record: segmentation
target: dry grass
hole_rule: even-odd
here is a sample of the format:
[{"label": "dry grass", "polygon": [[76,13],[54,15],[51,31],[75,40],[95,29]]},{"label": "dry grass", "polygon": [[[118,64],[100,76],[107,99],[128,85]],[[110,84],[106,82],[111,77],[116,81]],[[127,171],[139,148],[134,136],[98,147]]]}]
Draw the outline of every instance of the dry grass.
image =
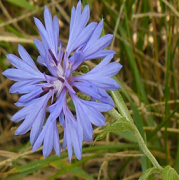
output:
[{"label": "dry grass", "polygon": [[[122,64],[123,68],[117,76],[123,86],[123,94],[131,113],[135,120],[144,131],[146,137],[150,136],[154,131],[155,127],[159,126],[163,121],[167,121],[167,128],[163,124],[154,136],[148,143],[149,148],[162,165],[171,164],[179,173],[179,167],[178,162],[179,158],[178,123],[178,110],[173,113],[179,102],[179,65],[178,61],[179,53],[178,45],[179,41],[179,15],[178,10],[179,6],[178,1],[174,0],[173,1],[159,0],[147,2],[139,1],[126,1],[125,6],[122,1],[108,0],[91,0],[91,16],[90,21],[98,21],[104,17],[105,21],[104,29],[106,33],[114,33],[114,39],[110,47],[117,52],[114,59]],[[37,29],[34,24],[33,17],[37,17],[43,21],[43,11],[45,4],[49,7],[53,15],[57,15],[60,20],[60,38],[66,44],[68,40],[70,16],[70,8],[78,1],[64,0],[28,0],[29,4],[33,5],[34,10],[18,6],[10,2],[4,0],[0,0],[0,107],[0,179],[15,179],[34,180],[47,179],[59,172],[58,176],[53,178],[58,180],[67,179],[93,179],[110,180],[112,179],[133,180],[137,179],[142,173],[141,161],[146,162],[132,138],[131,134],[118,132],[107,134],[106,138],[101,141],[94,143],[96,145],[84,143],[84,150],[82,161],[77,161],[74,156],[70,166],[65,149],[60,159],[52,154],[51,156],[44,161],[41,152],[42,147],[36,152],[32,154],[29,139],[29,133],[22,136],[14,136],[14,132],[18,125],[10,121],[11,117],[19,108],[13,104],[18,100],[18,95],[9,94],[9,87],[14,83],[4,77],[1,73],[7,68],[11,66],[9,62],[6,58],[6,54],[11,53],[18,55],[17,51],[17,47],[19,43],[23,45],[35,61],[38,54],[37,50],[33,44],[33,38],[40,38]],[[143,124],[139,123],[132,108],[129,98],[134,104],[142,120]],[[106,114],[105,116],[108,125],[114,121],[113,119]],[[102,130],[102,128],[96,128],[94,132],[94,139]],[[87,62],[90,68],[94,67],[97,63],[96,62]],[[59,126],[60,137],[63,137],[63,129]],[[162,179],[157,174],[150,179]],[[168,84],[168,98],[166,98],[166,89]],[[143,95],[141,83],[146,92]],[[136,67],[131,62],[135,60]],[[174,114],[167,120],[167,116]],[[128,93],[128,99],[124,92]],[[139,77],[135,74],[137,70]],[[128,12],[126,17],[125,11]],[[122,27],[124,31],[120,31]],[[141,81],[139,85],[139,78]]]}]

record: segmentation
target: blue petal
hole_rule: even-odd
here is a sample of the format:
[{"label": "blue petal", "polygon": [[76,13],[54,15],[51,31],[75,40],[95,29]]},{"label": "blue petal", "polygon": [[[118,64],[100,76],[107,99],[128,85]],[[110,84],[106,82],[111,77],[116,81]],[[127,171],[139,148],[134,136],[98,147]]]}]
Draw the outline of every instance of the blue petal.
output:
[{"label": "blue petal", "polygon": [[113,54],[109,54],[111,55],[106,56],[98,65],[89,72],[90,74],[96,72],[97,72],[109,63],[113,57]]},{"label": "blue petal", "polygon": [[[65,111],[64,110],[65,118],[65,129],[64,127],[65,141],[66,141],[63,146],[66,144],[67,144],[68,149],[69,161],[71,161],[72,155],[72,147],[74,148],[74,152],[77,158],[77,159],[81,159],[82,149],[81,144],[82,146],[82,136],[78,136],[79,133],[78,132],[77,124],[76,120],[69,109],[67,107]],[[79,129],[81,130],[80,127]]]},{"label": "blue petal", "polygon": [[54,36],[55,50],[57,51],[59,40],[59,21],[57,16],[56,15],[53,19],[53,30],[56,30],[52,32],[54,33]]},{"label": "blue petal", "polygon": [[26,106],[17,112],[12,116],[11,120],[16,122],[20,121],[26,117],[29,112],[31,112],[34,107],[34,105],[35,104],[31,103],[27,106]]},{"label": "blue petal", "polygon": [[110,34],[106,34],[108,35],[103,36],[94,43],[90,43],[89,45],[87,44],[83,51],[84,53],[84,55],[82,55],[86,58],[84,59],[88,59],[88,55],[89,56],[94,53],[98,52],[98,51],[103,49],[108,46],[111,42],[113,37],[114,36]]},{"label": "blue petal", "polygon": [[56,120],[57,117],[60,116],[62,109],[66,99],[66,89],[64,89],[61,94],[59,99],[52,105],[47,108],[50,112],[49,120],[50,118],[52,121]]},{"label": "blue petal", "polygon": [[110,77],[118,73],[120,70],[122,66],[118,63],[115,62],[109,63],[111,59],[113,56],[113,54],[109,55],[103,60],[103,61],[90,71],[87,73],[83,75],[77,76],[72,77],[71,80],[74,81],[80,81],[84,82],[91,83],[91,82],[99,88],[106,90],[116,90],[120,88],[120,87],[116,81]]},{"label": "blue petal", "polygon": [[91,23],[83,29],[74,41],[70,44],[69,45],[70,49],[68,50],[67,48],[67,52],[70,52],[74,50],[75,49],[76,49],[86,42],[90,37],[95,28],[97,23],[93,22],[94,23]]},{"label": "blue petal", "polygon": [[112,76],[117,74],[120,70],[122,68],[121,64],[120,64],[116,62],[113,62],[105,66],[99,70],[97,70],[94,68],[92,72],[91,70],[88,74],[90,77],[90,75],[94,75],[97,74],[97,76],[106,77],[112,77]]},{"label": "blue petal", "polygon": [[43,56],[38,56],[37,61],[40,65],[47,66],[45,60],[41,57]]},{"label": "blue petal", "polygon": [[106,124],[104,116],[98,111],[93,107],[87,106],[85,107],[84,105],[84,111],[88,112],[88,118],[92,124],[96,125],[97,126],[102,126]]},{"label": "blue petal", "polygon": [[27,72],[23,70],[10,68],[10,69],[5,70],[2,74],[10,79],[15,81],[32,80],[32,79],[41,81],[45,80],[44,75],[42,74],[34,74]]},{"label": "blue petal", "polygon": [[27,115],[32,113],[34,109],[35,106],[35,111],[38,111],[38,113],[41,108],[46,108],[46,103],[47,103],[49,98],[51,97],[52,93],[50,92],[48,93],[43,96],[39,98],[34,99],[27,104],[27,106],[26,106],[13,115],[11,119],[13,121],[19,121],[25,118]]},{"label": "blue petal", "polygon": [[34,21],[36,25],[39,30],[43,44],[43,45],[46,50],[47,52],[49,48],[48,40],[48,36],[44,26],[43,25],[39,19],[35,18],[34,17]]},{"label": "blue petal", "polygon": [[[74,15],[73,20],[72,26],[73,25],[72,27],[70,23],[70,28],[71,32],[70,30],[69,43],[70,41],[74,42],[73,41],[77,36],[79,32],[79,30],[82,30],[78,28],[77,27],[79,26],[81,18],[81,1],[79,1],[77,5],[77,7],[75,11],[72,12],[74,12],[73,17]],[[68,51],[69,53],[71,52],[69,51]],[[68,45],[67,48],[68,50]]]},{"label": "blue petal", "polygon": [[56,121],[51,122],[53,121],[51,121],[48,125],[48,127],[45,134],[44,138],[43,151],[43,156],[46,158],[51,152],[53,148],[54,140],[53,142],[54,137],[53,139],[54,131],[54,123],[56,126]]},{"label": "blue petal", "polygon": [[39,95],[44,91],[40,88],[42,87],[33,87],[35,88],[30,90],[33,90],[27,94],[24,95],[19,98],[19,102],[23,102],[21,103],[27,102],[35,98],[39,97]]},{"label": "blue petal", "polygon": [[82,57],[82,53],[80,52],[74,52],[74,55],[70,57],[69,61],[73,64],[72,65],[71,72],[72,72],[78,68],[83,61],[84,59]]},{"label": "blue petal", "polygon": [[67,54],[71,54],[71,53],[77,46],[75,48],[75,42],[78,42],[79,39],[82,42],[78,43],[78,46],[85,42],[85,41],[83,40],[88,39],[90,33],[91,35],[91,30],[87,37],[82,37],[82,33],[83,34],[85,33],[82,31],[87,31],[83,29],[86,25],[89,19],[90,15],[89,16],[90,12],[88,4],[87,7],[86,5],[82,13],[81,12],[81,1],[79,1],[77,5],[76,11],[74,7],[72,9],[72,15],[70,25],[70,33],[69,40],[66,51],[69,53]]},{"label": "blue petal", "polygon": [[120,88],[120,85],[113,79],[109,77],[104,77],[92,76],[82,75],[80,76],[76,76],[72,79],[74,80],[77,81],[83,81],[83,82],[85,81],[90,83],[91,82],[99,88],[106,90],[116,90]]},{"label": "blue petal", "polygon": [[100,21],[100,24],[99,22],[95,29],[87,44],[85,48],[86,49],[87,49],[92,45],[90,44],[94,44],[99,38],[101,34],[103,26],[103,21],[104,20]]},{"label": "blue petal", "polygon": [[[48,38],[49,39],[45,39],[48,40],[49,46],[52,51],[55,56],[56,54],[57,48],[57,44],[55,44],[56,41],[53,35],[54,35],[54,31],[53,27],[52,16],[47,6],[45,6],[44,15],[45,25]],[[55,30],[56,32],[56,29]]]},{"label": "blue petal", "polygon": [[[111,110],[111,108],[110,109],[106,108],[106,106],[111,107],[107,105],[105,104],[91,101],[87,101],[77,98],[79,97],[72,96],[73,98],[74,104],[76,104],[76,106],[74,106],[78,109],[81,109],[80,113],[83,114],[81,117],[81,121],[83,121],[89,122],[95,124],[93,125],[100,126],[105,125],[105,120],[104,116],[98,111],[104,110],[102,111],[106,110],[105,111]],[[86,114],[88,114],[88,116],[84,115]],[[83,128],[85,127],[82,124]],[[78,119],[78,115],[77,113],[77,117]],[[83,120],[82,120],[82,116],[83,116]]]},{"label": "blue petal", "polygon": [[42,42],[40,40],[36,39],[32,40],[34,41],[34,43],[36,46],[39,52],[43,59],[44,58],[46,57],[46,52]]},{"label": "blue petal", "polygon": [[30,56],[24,48],[23,46],[19,45],[18,46],[18,50],[19,54],[24,61],[30,66],[34,68],[37,68],[34,62]]},{"label": "blue petal", "polygon": [[114,106],[114,104],[112,98],[107,94],[105,90],[99,88],[93,84],[88,82],[75,82],[71,84],[76,87],[83,93],[88,95],[93,98],[98,100],[99,101],[104,103],[109,104],[112,106]]},{"label": "blue petal", "polygon": [[91,79],[93,83],[94,84],[100,88],[107,90],[112,90],[112,91],[116,90],[120,88],[120,86],[114,79],[106,77],[99,79],[101,80],[97,79],[94,79],[94,77]]},{"label": "blue petal", "polygon": [[90,16],[90,10],[89,5],[86,5],[83,10],[82,13],[81,18],[82,16],[81,23],[81,24],[85,24],[82,26],[84,26],[88,23]]},{"label": "blue petal", "polygon": [[78,133],[78,137],[79,147],[81,147],[81,155],[82,153],[82,144],[83,140],[82,142],[83,138],[83,129],[80,122],[78,120],[77,123],[77,128],[78,132],[76,133]]},{"label": "blue petal", "polygon": [[68,148],[67,151],[68,149],[68,157],[70,162],[71,162],[72,154],[72,140],[70,134],[70,132],[68,128],[64,128],[64,132],[66,139],[66,144]]},{"label": "blue petal", "polygon": [[92,59],[96,59],[103,58],[109,55],[113,55],[117,53],[113,50],[100,50],[84,58],[84,61]]},{"label": "blue petal", "polygon": [[56,121],[51,121],[49,117],[42,131],[39,134],[39,131],[42,127],[43,122],[40,123],[38,128],[35,129],[36,134],[31,141],[31,142],[33,146],[33,151],[37,150],[41,145],[44,141],[43,151],[43,155],[45,159],[51,152],[54,146],[55,151],[58,156],[60,156],[60,144],[58,131]]},{"label": "blue petal", "polygon": [[114,108],[114,105],[102,103],[93,101],[88,101],[80,100],[84,102],[83,103],[96,109],[101,112],[106,112]]},{"label": "blue petal", "polygon": [[79,159],[80,161],[81,157],[81,152],[82,154],[81,150],[82,146],[81,148],[80,145],[78,137],[77,131],[70,123],[69,125],[69,131],[71,135],[71,137],[70,137],[73,141],[74,152],[78,160]]},{"label": "blue petal", "polygon": [[[66,125],[62,126],[64,127],[64,131],[63,142],[62,147],[64,150],[67,146],[67,142],[66,133],[65,129],[66,131]],[[65,121],[64,120],[64,122],[65,122]]]},{"label": "blue petal", "polygon": [[58,130],[56,123],[54,126],[54,138],[53,136],[54,140],[53,138],[54,146],[54,148],[57,155],[60,156],[60,152],[61,150],[60,146],[60,142]]},{"label": "blue petal", "polygon": [[31,132],[30,135],[30,140],[32,147],[35,142],[40,133],[44,123],[46,115],[46,108],[42,108],[38,114],[32,126]]},{"label": "blue petal", "polygon": [[33,114],[28,114],[26,118],[17,129],[15,132],[15,135],[20,135],[24,134],[28,131],[29,131],[32,126],[33,123],[36,116],[36,115],[35,111]]},{"label": "blue petal", "polygon": [[76,95],[71,95],[72,98],[75,106],[77,117],[77,121],[79,121],[83,129],[83,133],[85,141],[88,142],[92,141],[93,129],[91,123],[86,115],[89,112],[84,111],[82,103],[80,103],[79,98],[76,97]]},{"label": "blue petal", "polygon": [[71,14],[70,27],[70,34],[72,34],[72,29],[74,25],[74,22],[76,11],[75,7],[73,6],[71,10]]},{"label": "blue petal", "polygon": [[40,147],[43,142],[45,136],[48,130],[49,125],[51,122],[52,121],[47,121],[42,131],[41,132],[33,145],[32,151],[34,152],[35,151]]},{"label": "blue petal", "polygon": [[[26,110],[29,109],[29,113],[28,111],[27,115],[25,111],[24,113],[26,117],[22,124],[19,127],[16,131],[15,134],[18,135],[26,133],[32,126],[32,125],[37,119],[37,117],[40,111],[43,110],[44,114],[46,109],[46,105],[48,101],[48,100],[50,97],[51,93],[50,92],[45,95],[39,98],[34,100],[28,107]],[[21,112],[21,116],[23,116],[22,111]],[[44,116],[40,116],[41,119]],[[31,109],[28,108],[31,107]],[[35,109],[34,107],[35,105]],[[23,109],[25,109],[24,107]],[[33,110],[33,114],[32,112]],[[16,117],[17,119],[17,116]]]},{"label": "blue petal", "polygon": [[30,73],[37,74],[41,74],[40,71],[38,71],[37,67],[34,65],[33,67],[31,66],[27,63],[16,56],[12,54],[8,54],[7,57],[11,63],[13,65],[17,68],[28,72]]},{"label": "blue petal", "polygon": [[36,89],[36,85],[33,85],[37,82],[29,81],[20,81],[15,83],[10,87],[9,91],[10,93],[14,93],[18,94],[27,93],[32,91]]}]

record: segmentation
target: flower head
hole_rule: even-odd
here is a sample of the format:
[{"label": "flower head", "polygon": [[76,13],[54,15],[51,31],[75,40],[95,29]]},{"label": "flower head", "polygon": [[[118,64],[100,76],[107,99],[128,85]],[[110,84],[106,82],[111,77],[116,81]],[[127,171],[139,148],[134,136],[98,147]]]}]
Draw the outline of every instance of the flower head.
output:
[{"label": "flower head", "polygon": [[[17,136],[25,133],[31,129],[30,136],[30,140],[34,152],[43,144],[43,153],[44,157],[48,156],[54,147],[56,154],[60,156],[60,144],[57,123],[60,123],[64,128],[64,135],[62,148],[68,148],[69,160],[71,160],[73,151],[78,159],[81,159],[82,149],[82,141],[85,140],[87,142],[92,141],[93,130],[92,125],[100,126],[105,125],[105,121],[104,116],[100,113],[111,110],[114,106],[112,99],[105,90],[116,90],[120,88],[116,81],[111,77],[119,72],[121,65],[115,62],[110,63],[116,51],[105,49],[111,42],[113,36],[109,34],[100,37],[103,26],[103,21],[98,23],[94,22],[87,24],[89,19],[90,14],[88,5],[82,10],[81,0],[79,1],[76,8],[72,8],[69,39],[66,49],[64,49],[59,38],[59,23],[57,17],[52,18],[49,8],[45,7],[44,16],[45,26],[36,18],[34,19],[36,25],[39,30],[42,41],[35,39],[33,40],[40,54],[37,59],[37,62],[48,69],[49,73],[41,73],[30,56],[20,44],[18,50],[20,58],[12,54],[6,56],[15,68],[4,70],[3,75],[17,82],[11,86],[10,93],[23,94],[15,105],[24,107],[12,116],[12,121],[19,121],[24,120],[15,133]],[[85,74],[78,75],[74,73],[81,64],[85,61],[99,58],[104,58],[95,68]],[[70,97],[76,110],[76,114],[73,114],[68,107],[67,96]],[[79,91],[88,97],[88,99],[83,99],[78,96]],[[46,117],[47,109],[50,116]]]}]

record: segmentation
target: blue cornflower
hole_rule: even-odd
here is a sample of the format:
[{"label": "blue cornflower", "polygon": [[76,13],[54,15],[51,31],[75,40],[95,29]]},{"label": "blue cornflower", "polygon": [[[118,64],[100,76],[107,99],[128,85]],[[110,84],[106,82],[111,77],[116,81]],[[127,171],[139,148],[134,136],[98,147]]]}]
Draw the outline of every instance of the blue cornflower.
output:
[{"label": "blue cornflower", "polygon": [[[13,115],[11,120],[16,122],[24,120],[22,124],[17,128],[15,134],[20,135],[24,134],[31,129],[30,136],[30,141],[34,151],[38,149],[43,144],[43,154],[45,158],[50,154],[53,148],[58,156],[60,156],[60,143],[57,125],[57,120],[64,128],[64,134],[62,148],[68,148],[69,161],[71,161],[73,150],[77,158],[81,160],[82,150],[82,141],[85,140],[87,142],[92,141],[93,130],[92,125],[101,126],[105,125],[105,121],[104,116],[100,113],[111,110],[114,106],[112,98],[107,94],[106,90],[116,90],[120,88],[116,81],[111,77],[119,72],[121,65],[115,62],[110,63],[116,51],[104,49],[111,43],[113,36],[109,34],[104,36],[100,37],[103,26],[103,21],[98,23],[94,22],[87,25],[90,15],[90,11],[88,5],[82,10],[81,0],[79,1],[76,8],[72,8],[69,40],[65,51],[59,38],[59,22],[56,16],[53,18],[48,8],[45,6],[44,16],[45,26],[36,18],[34,19],[36,25],[39,30],[42,41],[35,39],[33,40],[40,54],[36,61],[48,69],[49,73],[41,73],[28,53],[20,44],[18,47],[20,58],[12,54],[6,56],[15,68],[8,69],[3,72],[3,75],[17,82],[11,86],[10,93],[23,94],[15,105],[24,107]],[[105,58],[94,68],[85,74],[74,73],[78,67],[85,61],[99,58]],[[76,110],[76,114],[72,114],[68,107],[67,101],[67,97],[72,99],[74,106]],[[88,100],[82,99],[78,95],[80,91],[90,98]],[[46,120],[46,111],[49,110],[49,115]]]}]

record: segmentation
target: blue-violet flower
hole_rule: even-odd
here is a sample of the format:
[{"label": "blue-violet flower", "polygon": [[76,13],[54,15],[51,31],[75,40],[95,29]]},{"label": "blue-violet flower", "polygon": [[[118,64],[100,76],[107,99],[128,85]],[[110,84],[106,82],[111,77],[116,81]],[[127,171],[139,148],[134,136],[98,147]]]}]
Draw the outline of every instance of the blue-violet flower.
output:
[{"label": "blue-violet flower", "polygon": [[[110,77],[117,74],[121,68],[120,64],[116,62],[110,62],[116,51],[104,49],[111,43],[113,36],[109,34],[100,37],[103,26],[103,20],[98,23],[94,22],[87,24],[90,16],[90,11],[88,5],[82,10],[81,0],[79,1],[76,8],[72,7],[71,16],[69,39],[67,46],[65,50],[59,38],[59,22],[57,16],[53,18],[48,8],[45,6],[44,15],[45,26],[36,18],[34,18],[36,26],[39,30],[42,41],[35,39],[33,40],[40,54],[37,59],[37,62],[48,69],[49,73],[41,73],[32,59],[25,49],[20,44],[18,47],[20,58],[12,54],[6,56],[15,68],[8,69],[3,72],[3,75],[17,82],[10,87],[10,93],[23,94],[15,105],[24,107],[13,115],[11,120],[16,122],[24,120],[20,126],[16,130],[15,134],[20,135],[24,134],[31,129],[30,136],[30,140],[34,152],[43,144],[43,156],[46,157],[50,154],[53,148],[58,156],[60,156],[60,144],[59,135],[57,127],[57,119],[64,128],[64,134],[62,148],[67,148],[70,162],[72,157],[73,151],[78,159],[81,159],[82,151],[82,140],[88,142],[92,141],[93,130],[92,125],[101,126],[105,125],[105,121],[104,116],[100,113],[111,110],[114,106],[112,98],[107,94],[106,90],[116,90],[120,88],[117,82]],[[100,58],[104,58],[97,66],[90,71],[82,74],[76,73],[78,67],[85,61]],[[70,97],[76,110],[75,115],[70,111],[67,102],[67,97]],[[89,97],[90,99],[80,98],[79,92]],[[46,120],[46,111],[49,110],[49,115]]]}]

